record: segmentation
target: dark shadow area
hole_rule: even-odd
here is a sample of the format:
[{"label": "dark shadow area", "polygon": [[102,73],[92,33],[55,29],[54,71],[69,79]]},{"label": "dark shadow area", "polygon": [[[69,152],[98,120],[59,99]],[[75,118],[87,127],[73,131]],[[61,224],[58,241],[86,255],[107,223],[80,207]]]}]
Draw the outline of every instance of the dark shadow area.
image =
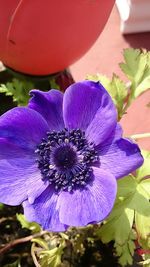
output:
[{"label": "dark shadow area", "polygon": [[123,35],[124,38],[127,43],[129,43],[130,46],[134,48],[143,48],[149,50],[150,50],[150,32],[143,32],[145,33],[141,33],[129,34]]}]

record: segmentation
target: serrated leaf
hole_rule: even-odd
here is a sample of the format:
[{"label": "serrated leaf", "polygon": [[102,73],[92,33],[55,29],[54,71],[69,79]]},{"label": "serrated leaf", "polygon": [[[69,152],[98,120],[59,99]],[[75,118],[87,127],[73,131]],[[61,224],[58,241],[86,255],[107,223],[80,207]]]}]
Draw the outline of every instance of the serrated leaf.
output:
[{"label": "serrated leaf", "polygon": [[126,84],[116,75],[114,73],[109,87],[108,93],[109,92],[112,97],[115,100],[115,104],[117,108],[118,112],[119,119],[120,118],[121,118],[123,114],[123,111],[124,103],[128,93]]},{"label": "serrated leaf", "polygon": [[135,244],[135,243],[132,239],[128,241],[128,247],[131,255],[133,255],[136,247]]},{"label": "serrated leaf", "polygon": [[121,245],[122,244],[127,240],[132,228],[134,216],[134,210],[130,208],[130,204],[132,201],[134,195],[135,195],[137,184],[135,178],[132,176],[128,176],[118,181],[118,191],[116,201],[114,208],[105,224],[99,229],[97,233],[104,243],[111,242],[109,241],[113,240]]},{"label": "serrated leaf", "polygon": [[135,249],[135,244],[134,240],[136,239],[134,231],[132,230],[130,233],[129,237],[128,238],[125,243],[121,245],[115,242],[114,246],[116,250],[116,253],[119,258],[119,263],[123,266],[127,266],[125,265],[129,264],[131,265],[133,261],[133,257]]},{"label": "serrated leaf", "polygon": [[41,267],[46,267],[44,266],[51,267],[55,267],[60,266],[61,262],[61,257],[57,255],[50,256],[46,254],[44,255],[43,255],[40,261]]},{"label": "serrated leaf", "polygon": [[126,85],[117,75],[113,74],[113,77],[111,82],[112,86],[113,90],[112,88],[112,93],[118,102],[120,101],[124,102],[122,101],[126,98],[127,94],[127,87]]},{"label": "serrated leaf", "polygon": [[[119,262],[121,266],[126,266],[127,264],[132,265],[133,261],[133,254],[131,254],[129,249],[128,247],[128,243],[126,243],[121,247],[119,249],[119,255],[118,252],[118,245],[116,246],[116,250],[117,254],[119,257],[118,263]],[[121,248],[121,252],[120,250]]]},{"label": "serrated leaf", "polygon": [[34,222],[28,222],[23,214],[16,214],[17,219],[20,223],[22,227],[22,228],[26,228],[33,232],[33,233],[37,233],[40,232],[41,228],[40,228],[39,224],[38,224]]},{"label": "serrated leaf", "polygon": [[113,214],[111,215],[106,224],[103,225],[100,229],[98,233],[98,235],[101,239],[103,243],[107,243],[111,241],[111,240],[115,240],[115,242],[121,245],[125,243],[128,239],[132,228],[134,216],[134,211],[130,209],[126,208],[123,210],[118,210],[121,212],[116,215],[118,216],[113,217]]},{"label": "serrated leaf", "polygon": [[[149,201],[150,197],[150,179],[142,180],[138,179],[132,175],[123,178],[118,181],[118,190],[116,202],[113,210],[108,218],[106,222],[101,228],[97,230],[97,234],[101,239],[104,243],[108,243],[113,239],[118,247],[118,255],[120,257],[119,261],[122,266],[127,264],[131,264],[131,258],[132,260],[131,254],[133,254],[134,248],[133,240],[134,238],[131,234],[134,221],[135,214],[140,217],[136,217],[136,221],[138,232],[145,236],[149,230],[148,217],[150,223],[150,205]],[[142,216],[148,218],[143,221],[141,220]],[[124,246],[124,248],[121,252],[121,250]]]},{"label": "serrated leaf", "polygon": [[29,92],[34,86],[32,82],[24,80],[19,80],[15,78],[10,82],[5,83],[7,84],[1,84],[0,87],[0,93],[4,93],[8,96],[12,96],[14,102],[17,102],[19,106],[22,106],[27,105],[29,98]]},{"label": "serrated leaf", "polygon": [[60,266],[61,262],[61,258],[63,253],[64,245],[62,244],[58,247],[54,248],[50,250],[42,251],[40,254],[40,261],[41,267],[56,267]]},{"label": "serrated leaf", "polygon": [[128,49],[124,49],[123,54],[123,58],[124,56],[125,63],[121,63],[119,64],[122,70],[127,76],[130,79],[128,80],[132,80],[135,77],[137,72],[137,68],[139,67],[139,56],[141,52],[139,49],[127,48]]},{"label": "serrated leaf", "polygon": [[130,81],[131,81],[131,85],[132,97],[135,98],[137,97],[150,88],[150,52],[144,51],[142,51],[138,49],[128,48],[129,49],[125,49],[123,54],[125,62],[124,63],[120,63],[120,66],[122,70],[127,76]]}]

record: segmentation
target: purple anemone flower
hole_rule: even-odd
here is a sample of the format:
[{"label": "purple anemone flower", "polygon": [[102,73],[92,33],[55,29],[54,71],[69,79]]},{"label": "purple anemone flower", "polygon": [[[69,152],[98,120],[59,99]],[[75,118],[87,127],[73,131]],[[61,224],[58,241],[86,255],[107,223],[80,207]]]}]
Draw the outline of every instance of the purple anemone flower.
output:
[{"label": "purple anemone flower", "polygon": [[116,178],[120,178],[128,174],[142,165],[143,161],[140,151],[137,145],[129,140],[122,138],[122,130],[120,126],[117,122],[117,112],[110,96],[101,84],[89,81],[72,84],[63,95],[60,91],[54,90],[47,92],[36,90],[31,91],[32,98],[29,102],[28,107],[17,107],[7,112],[0,117],[0,202],[10,205],[18,205],[22,203],[25,215],[28,220],[37,222],[45,229],[53,231],[62,231],[66,230],[68,226],[84,226],[90,223],[100,222],[106,218],[112,209],[115,200],[117,188]]}]

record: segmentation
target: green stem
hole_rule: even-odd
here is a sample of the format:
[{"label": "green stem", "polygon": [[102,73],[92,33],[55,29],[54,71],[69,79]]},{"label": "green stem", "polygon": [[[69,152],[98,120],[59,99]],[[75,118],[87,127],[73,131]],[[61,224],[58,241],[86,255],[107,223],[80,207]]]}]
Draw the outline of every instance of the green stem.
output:
[{"label": "green stem", "polygon": [[137,139],[147,138],[150,138],[150,133],[144,133],[142,134],[138,134],[132,135],[129,137],[136,140]]},{"label": "green stem", "polygon": [[123,110],[123,114],[125,114],[127,110],[130,106],[131,105],[133,100],[134,100],[134,86],[132,85],[133,86],[129,85],[132,87],[128,87],[129,93],[128,100]]}]

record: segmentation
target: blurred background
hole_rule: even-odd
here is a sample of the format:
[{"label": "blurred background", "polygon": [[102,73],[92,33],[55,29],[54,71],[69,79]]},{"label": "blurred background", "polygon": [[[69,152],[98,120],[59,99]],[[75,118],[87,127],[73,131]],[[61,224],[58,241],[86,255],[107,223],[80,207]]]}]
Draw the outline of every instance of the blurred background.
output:
[{"label": "blurred background", "polygon": [[[124,34],[123,31],[122,25],[129,26],[127,31],[130,31],[130,22],[135,15],[136,10],[135,9],[131,12],[131,16],[127,21],[123,21],[118,10],[117,5],[115,5],[112,11],[108,21],[103,31],[94,45],[88,52],[85,56],[84,56],[78,61],[70,67],[71,72],[75,80],[76,81],[83,80],[87,74],[94,74],[99,73],[104,74],[111,78],[112,74],[115,73],[125,80],[125,78],[118,65],[118,63],[122,62],[123,60],[122,52],[124,48],[132,47],[135,48],[142,48],[150,50],[150,26],[149,29],[146,22],[145,30],[143,27],[142,32],[138,32],[137,23],[135,25],[131,30],[137,32],[135,33]],[[150,132],[150,107],[148,107],[148,103],[150,103],[150,90],[133,102],[132,106],[128,110],[126,114],[121,121],[124,129],[124,133],[126,136],[135,134],[139,133]],[[140,139],[139,143],[143,149],[150,149],[150,142],[149,138],[145,139]],[[133,0],[133,4],[137,3],[136,4],[140,3],[149,2],[149,11],[150,9],[150,1]],[[140,14],[142,14],[141,5],[140,7]],[[150,12],[149,14],[149,24],[150,22]],[[125,0],[121,0],[122,2]]]},{"label": "blurred background", "polygon": [[[84,80],[88,74],[93,75],[97,73],[103,74],[111,78],[112,74],[115,73],[126,81],[124,76],[119,67],[118,64],[123,61],[123,49],[130,47],[150,50],[150,0],[116,0],[116,4],[114,6],[110,16],[102,32],[96,42],[88,52],[79,60],[69,67],[75,81]],[[123,125],[125,136],[147,132],[150,132],[150,107],[150,103],[150,91],[147,91],[135,101],[124,116],[120,123]],[[148,138],[139,140],[141,147],[145,149],[150,149],[150,143]],[[82,39],[82,33],[79,37],[77,29],[76,35],[81,41],[79,41],[79,48],[86,40]],[[100,11],[100,16],[106,17],[102,7]],[[57,62],[54,56],[54,64],[52,60],[52,66]],[[67,40],[71,40],[70,36],[66,35]],[[37,65],[33,59],[33,65],[37,67]],[[29,57],[33,50],[29,50]],[[92,21],[92,13],[89,19]],[[3,68],[0,62],[0,70]],[[111,1],[111,6],[113,5],[114,1]],[[84,19],[81,12],[81,19]],[[7,7],[3,1],[3,6]],[[71,47],[70,52],[73,48],[71,43]],[[71,36],[75,36],[74,32]],[[65,61],[67,55],[65,53]],[[88,19],[89,15],[85,18]],[[13,52],[12,55],[16,55]],[[43,55],[41,52],[41,58]],[[58,56],[58,62],[60,61]],[[11,44],[13,48],[15,47]],[[75,12],[74,8],[73,12]],[[99,31],[99,29],[95,31]],[[42,71],[43,67],[41,67]]]}]

